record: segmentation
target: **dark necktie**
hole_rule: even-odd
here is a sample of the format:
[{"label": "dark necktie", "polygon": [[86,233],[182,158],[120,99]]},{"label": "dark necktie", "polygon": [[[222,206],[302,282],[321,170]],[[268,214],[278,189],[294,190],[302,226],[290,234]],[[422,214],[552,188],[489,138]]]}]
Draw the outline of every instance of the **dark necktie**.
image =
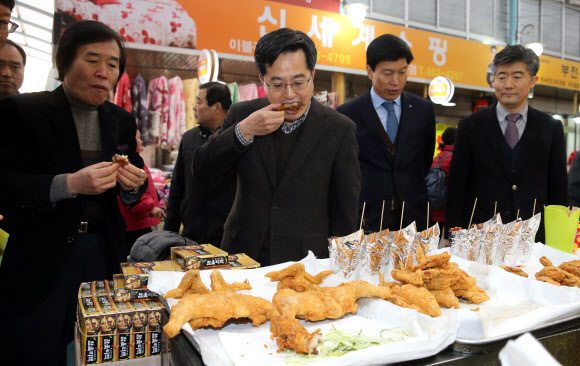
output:
[{"label": "dark necktie", "polygon": [[387,116],[386,131],[391,141],[394,143],[397,134],[398,126],[398,120],[394,108],[394,101],[386,101],[382,104],[387,110],[388,114]]},{"label": "dark necktie", "polygon": [[510,114],[506,116],[507,121],[508,119],[508,124],[505,131],[505,137],[507,142],[513,150],[514,146],[515,147],[519,140],[519,134],[516,126],[516,122],[521,116],[521,114]]}]

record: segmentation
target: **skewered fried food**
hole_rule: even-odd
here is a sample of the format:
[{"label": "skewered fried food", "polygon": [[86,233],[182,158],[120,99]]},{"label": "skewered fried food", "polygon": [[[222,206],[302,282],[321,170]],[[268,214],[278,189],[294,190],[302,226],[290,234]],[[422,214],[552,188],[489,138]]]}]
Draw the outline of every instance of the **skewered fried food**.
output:
[{"label": "skewered fried food", "polygon": [[231,292],[212,292],[205,294],[193,294],[185,296],[172,308],[169,321],[164,327],[164,331],[167,336],[171,338],[178,334],[183,324],[188,321],[194,330],[206,326],[220,327],[224,325],[229,319],[248,318],[252,320],[252,325],[257,327],[266,321],[280,315],[272,303],[262,298]]},{"label": "skewered fried food", "polygon": [[214,270],[210,275],[212,291],[225,291],[234,292],[242,290],[251,290],[252,288],[249,283],[247,279],[243,282],[235,282],[231,284],[226,283],[221,274],[218,270]]},{"label": "skewered fried food", "polygon": [[540,272],[536,273],[536,279],[539,279],[543,277],[546,277],[562,285],[572,287],[580,287],[580,279],[572,274],[559,268],[552,266],[548,266],[543,268]]},{"label": "skewered fried food", "polygon": [[499,267],[501,268],[508,272],[524,277],[529,277],[527,276],[529,275],[520,268],[516,267],[504,266]]},{"label": "skewered fried food", "polygon": [[412,270],[415,271],[420,269],[423,270],[431,268],[446,268],[447,264],[452,256],[448,253],[444,252],[439,254],[426,257],[424,262],[419,262],[419,265],[413,266]]},{"label": "skewered fried food", "polygon": [[538,274],[536,274],[536,279],[539,281],[545,282],[553,285],[560,286],[561,286],[561,284],[548,277],[544,276],[538,276]]},{"label": "skewered fried food", "polygon": [[422,271],[422,280],[426,288],[430,290],[442,290],[446,288],[450,287],[454,285],[460,280],[461,274],[453,269],[446,269],[433,268]]},{"label": "skewered fried food", "polygon": [[199,270],[190,270],[184,275],[177,288],[169,291],[162,297],[167,298],[173,298],[178,299],[184,297],[187,291],[189,294],[197,294],[210,293],[206,286],[202,282],[199,274]]},{"label": "skewered fried food", "polygon": [[314,332],[310,333],[301,325],[298,319],[283,316],[279,316],[271,319],[270,326],[270,330],[272,334],[276,339],[276,343],[281,350],[292,349],[297,353],[308,354],[318,354],[316,347],[321,341],[322,336],[319,329],[315,330]]}]

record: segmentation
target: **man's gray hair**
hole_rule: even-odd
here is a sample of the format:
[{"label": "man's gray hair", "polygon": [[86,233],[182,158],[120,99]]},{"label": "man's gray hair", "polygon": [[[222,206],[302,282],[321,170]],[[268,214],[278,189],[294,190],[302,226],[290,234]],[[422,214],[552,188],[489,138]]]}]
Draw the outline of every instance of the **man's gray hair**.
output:
[{"label": "man's gray hair", "polygon": [[526,68],[532,77],[536,75],[539,69],[540,65],[539,57],[535,53],[534,51],[521,45],[508,45],[495,55],[491,68],[493,76],[496,74],[498,66],[510,64],[517,62],[523,62],[526,64]]}]

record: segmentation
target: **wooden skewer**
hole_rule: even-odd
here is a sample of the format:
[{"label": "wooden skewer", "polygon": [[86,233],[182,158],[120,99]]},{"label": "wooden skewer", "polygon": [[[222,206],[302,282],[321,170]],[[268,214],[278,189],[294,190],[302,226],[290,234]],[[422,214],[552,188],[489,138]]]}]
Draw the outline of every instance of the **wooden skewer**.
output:
[{"label": "wooden skewer", "polygon": [[472,211],[471,217],[470,220],[468,227],[468,230],[471,226],[471,223],[473,218],[474,212],[476,206],[477,200],[477,199],[476,197]]},{"label": "wooden skewer", "polygon": [[533,210],[532,217],[535,215],[535,211],[536,203],[537,199],[534,200]]},{"label": "wooden skewer", "polygon": [[365,208],[366,206],[366,202],[364,202],[363,205],[362,213],[361,215],[361,219],[359,229],[360,231],[362,228],[363,221]]},{"label": "wooden skewer", "polygon": [[519,218],[519,214],[520,210],[518,209],[516,217],[516,219]]},{"label": "wooden skewer", "polygon": [[495,216],[497,211],[497,201],[495,201],[494,210],[494,215],[492,216]]},{"label": "wooden skewer", "polygon": [[429,228],[429,212],[430,204],[428,200],[427,205],[427,224],[426,228]]},{"label": "wooden skewer", "polygon": [[402,228],[402,224],[404,212],[405,205],[405,201],[403,201],[401,214],[400,227],[400,231]]},{"label": "wooden skewer", "polygon": [[380,228],[379,232],[382,231],[382,227],[383,219],[384,212],[385,200],[383,200],[382,209],[381,215]]}]

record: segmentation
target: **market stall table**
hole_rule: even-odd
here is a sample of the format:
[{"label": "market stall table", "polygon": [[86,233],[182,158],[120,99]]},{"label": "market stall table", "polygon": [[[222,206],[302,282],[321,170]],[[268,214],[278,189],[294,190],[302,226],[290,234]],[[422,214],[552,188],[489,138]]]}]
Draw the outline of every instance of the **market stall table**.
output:
[{"label": "market stall table", "polygon": [[[458,257],[451,259],[476,278],[478,282],[492,297],[489,304],[484,303],[477,306],[470,304],[461,304],[462,309],[442,309],[442,318],[454,314],[459,314],[459,330],[454,339],[436,352],[426,355],[405,358],[390,362],[402,365],[446,365],[479,364],[490,361],[499,364],[497,354],[509,338],[514,338],[529,330],[541,341],[552,354],[564,364],[579,364],[576,359],[580,332],[580,288],[563,288],[536,281],[534,277],[535,272],[541,265],[530,264],[525,267],[531,278],[526,279],[506,272],[496,267],[470,262]],[[195,365],[203,364],[200,349],[196,349],[197,343],[191,331],[183,331],[171,341],[172,349],[172,358],[176,364]],[[577,258],[566,254],[562,256],[551,248],[535,243],[532,261],[537,261],[540,255],[547,255],[557,265],[563,261]],[[489,309],[502,310],[502,305],[505,312],[500,322],[488,316]],[[364,299],[359,308],[364,310],[369,303],[380,304],[385,302]],[[325,260],[316,260],[321,266],[315,269],[306,269],[311,273],[316,273],[320,268],[327,269]],[[237,280],[246,278],[250,272],[244,273],[236,271]],[[289,264],[282,264],[265,270],[276,270]],[[510,302],[523,308],[515,310],[509,306]],[[180,279],[173,279],[174,283],[168,286],[175,288]],[[510,299],[509,296],[522,296],[523,298]],[[504,283],[510,283],[515,285],[506,288]],[[227,281],[227,271],[222,271]],[[401,311],[411,311],[407,309],[397,308]],[[302,261],[308,263],[308,257]],[[159,277],[162,282],[168,281]],[[165,291],[157,289],[161,294]],[[224,333],[232,333],[230,329]],[[257,280],[250,279],[250,283]],[[336,284],[323,284],[330,286]]]}]

